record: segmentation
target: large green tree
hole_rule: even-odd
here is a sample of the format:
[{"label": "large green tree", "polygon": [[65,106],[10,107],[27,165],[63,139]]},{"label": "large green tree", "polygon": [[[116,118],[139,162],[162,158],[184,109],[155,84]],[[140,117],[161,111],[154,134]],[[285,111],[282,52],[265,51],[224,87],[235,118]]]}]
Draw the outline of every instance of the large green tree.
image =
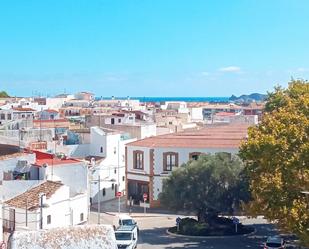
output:
[{"label": "large green tree", "polygon": [[182,210],[194,212],[197,216],[199,222],[209,222],[220,212],[229,212],[233,207],[238,205],[240,200],[248,197],[246,191],[243,191],[243,184],[240,184],[241,172],[243,168],[242,163],[236,156],[231,158],[228,154],[222,153],[212,155],[201,155],[197,161],[190,161],[172,172],[170,176],[163,182],[163,190],[159,197],[162,205],[168,208],[179,211]]},{"label": "large green tree", "polygon": [[265,113],[261,122],[258,126],[250,128],[247,141],[241,147],[240,152],[240,156],[244,161],[246,165],[245,169],[249,179],[251,192],[253,200],[248,207],[251,213],[256,215],[261,214],[270,220],[278,222],[282,229],[295,233],[309,246],[309,197],[302,192],[309,191],[309,85],[307,81],[299,80],[291,80],[288,89],[276,88],[274,92],[269,94],[265,109]]}]

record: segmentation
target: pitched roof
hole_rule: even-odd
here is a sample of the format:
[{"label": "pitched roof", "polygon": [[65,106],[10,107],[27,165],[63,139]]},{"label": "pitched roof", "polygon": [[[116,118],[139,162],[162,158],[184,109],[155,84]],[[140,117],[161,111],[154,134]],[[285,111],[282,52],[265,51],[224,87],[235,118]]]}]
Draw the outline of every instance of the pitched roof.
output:
[{"label": "pitched roof", "polygon": [[14,107],[11,109],[18,111],[37,111],[31,108],[16,107]]},{"label": "pitched roof", "polygon": [[53,109],[46,109],[42,111],[44,111],[50,113],[58,113],[58,111]]},{"label": "pitched roof", "polygon": [[61,182],[47,181],[43,183],[5,202],[5,203],[10,206],[23,209],[26,209],[26,206],[28,206],[28,210],[31,211],[35,210],[39,208],[39,197],[40,193],[42,193],[46,194],[46,199],[49,199],[60,187],[64,186]]},{"label": "pitched roof", "polygon": [[241,142],[246,138],[248,125],[222,125],[220,126],[213,126],[204,128],[199,130],[168,134],[159,136],[151,137],[140,140],[126,144],[129,146],[152,147],[169,147],[196,148],[238,148]]}]

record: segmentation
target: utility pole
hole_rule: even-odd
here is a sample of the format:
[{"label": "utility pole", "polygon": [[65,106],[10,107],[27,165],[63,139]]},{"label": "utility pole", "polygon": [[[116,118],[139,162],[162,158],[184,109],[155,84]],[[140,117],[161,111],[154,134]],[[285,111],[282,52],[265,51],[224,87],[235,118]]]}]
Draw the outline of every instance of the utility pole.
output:
[{"label": "utility pole", "polygon": [[[119,148],[120,147],[119,144],[120,141],[118,139],[118,190],[120,193],[120,161],[119,157],[120,153]],[[120,215],[120,200],[121,196],[119,196],[118,199],[118,215]],[[119,138],[120,140],[120,137]]]},{"label": "utility pole", "polygon": [[26,223],[26,227],[28,227],[28,197],[26,200],[26,218],[25,216]]},{"label": "utility pole", "polygon": [[100,224],[100,206],[101,202],[100,204],[101,199],[100,196],[101,198],[100,185],[101,180],[100,178],[100,174],[99,172],[98,183],[98,224]]},{"label": "utility pole", "polygon": [[40,117],[39,121],[40,119],[40,131],[39,129],[40,143],[42,140],[42,114],[43,108],[41,108]]},{"label": "utility pole", "polygon": [[44,194],[42,193],[41,193],[39,198],[41,199],[39,200],[40,206],[40,229],[43,229],[43,198]]}]

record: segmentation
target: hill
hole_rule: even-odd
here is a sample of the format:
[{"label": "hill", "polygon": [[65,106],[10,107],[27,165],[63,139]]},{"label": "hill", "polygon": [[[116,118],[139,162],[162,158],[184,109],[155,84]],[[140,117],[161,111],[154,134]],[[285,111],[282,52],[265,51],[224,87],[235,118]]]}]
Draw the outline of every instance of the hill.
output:
[{"label": "hill", "polygon": [[253,94],[245,95],[245,94],[238,97],[234,95],[232,95],[229,99],[229,101],[235,102],[248,103],[256,101],[254,102],[260,102],[265,100],[267,96],[266,94],[252,93]]},{"label": "hill", "polygon": [[0,98],[6,98],[11,97],[4,91],[0,91]]}]

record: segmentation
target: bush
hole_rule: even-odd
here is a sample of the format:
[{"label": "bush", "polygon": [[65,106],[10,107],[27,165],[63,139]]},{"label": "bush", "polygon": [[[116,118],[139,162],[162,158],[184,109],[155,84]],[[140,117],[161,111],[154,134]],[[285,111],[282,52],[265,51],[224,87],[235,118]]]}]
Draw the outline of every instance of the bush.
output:
[{"label": "bush", "polygon": [[[217,217],[216,219],[212,220],[211,224],[205,223],[198,223],[197,219],[189,218],[185,218],[180,221],[179,226],[179,234],[195,236],[215,236],[230,235],[234,235],[235,233],[235,225],[234,225],[232,220],[228,218],[222,217]],[[238,233],[236,234],[244,234],[249,233],[253,231],[253,228],[239,224],[238,227]],[[172,232],[177,233],[177,227],[174,227],[169,230]]]}]

